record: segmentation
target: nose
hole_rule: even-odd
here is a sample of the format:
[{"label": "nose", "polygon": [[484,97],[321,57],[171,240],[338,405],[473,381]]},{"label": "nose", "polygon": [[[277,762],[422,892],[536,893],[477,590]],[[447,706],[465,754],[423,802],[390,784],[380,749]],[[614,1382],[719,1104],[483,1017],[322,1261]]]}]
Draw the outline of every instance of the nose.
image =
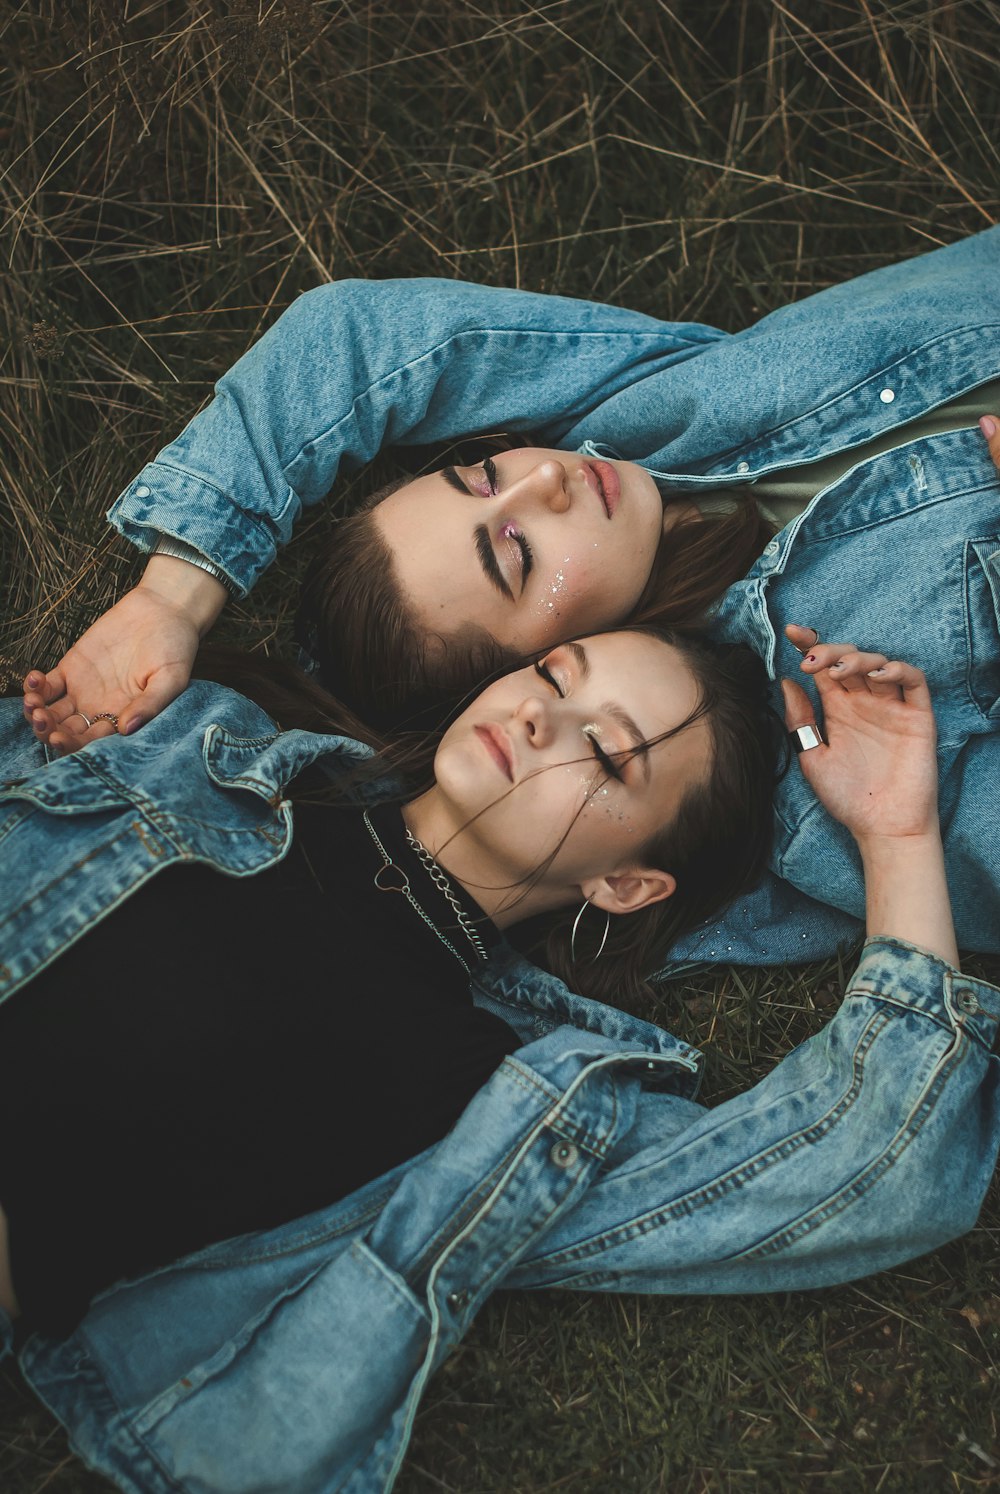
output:
[{"label": "nose", "polygon": [[508,500],[516,491],[521,498],[533,501],[557,514],[565,513],[570,507],[571,499],[566,470],[563,464],[555,459],[546,459],[535,466],[508,490]]},{"label": "nose", "polygon": [[514,719],[521,724],[530,746],[535,749],[547,747],[555,738],[557,727],[554,708],[556,702],[543,694],[532,692],[526,696],[514,712]]}]

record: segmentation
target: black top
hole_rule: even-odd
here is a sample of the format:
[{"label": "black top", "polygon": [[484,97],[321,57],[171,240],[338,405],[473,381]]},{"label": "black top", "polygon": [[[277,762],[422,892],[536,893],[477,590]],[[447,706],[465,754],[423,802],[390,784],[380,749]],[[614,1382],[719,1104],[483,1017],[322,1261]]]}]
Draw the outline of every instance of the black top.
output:
[{"label": "black top", "polygon": [[[372,880],[384,862],[359,812],[300,802],[294,806],[295,837],[287,859],[263,873],[236,879],[203,865],[176,865],[155,876],[0,1009],[0,1202],[8,1216],[13,1280],[26,1320],[52,1334],[68,1334],[97,1290],[228,1236],[277,1225],[327,1205],[440,1139],[518,1039],[504,1021],[472,1005],[466,971],[400,893],[378,891]],[[455,916],[407,843],[399,808],[383,806],[368,814],[394,863],[405,869],[415,897],[471,967],[479,962]],[[500,936],[479,909],[452,884],[487,947]]]}]

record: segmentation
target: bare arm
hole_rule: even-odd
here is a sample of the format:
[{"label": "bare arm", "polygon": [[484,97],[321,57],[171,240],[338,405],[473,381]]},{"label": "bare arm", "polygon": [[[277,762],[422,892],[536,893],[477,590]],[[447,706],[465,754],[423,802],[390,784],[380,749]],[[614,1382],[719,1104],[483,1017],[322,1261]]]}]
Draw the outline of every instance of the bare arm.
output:
[{"label": "bare arm", "polygon": [[[905,940],[957,966],[958,961],[937,812],[936,733],[929,692],[922,672],[909,664],[837,644],[819,644],[803,659],[802,670],[813,677],[821,700],[827,743],[801,753],[799,766],[829,813],[846,825],[857,841],[865,867],[867,935],[883,935]],[[785,680],[786,718],[790,727],[814,722],[811,700],[798,684]],[[788,629],[794,643],[802,630]]]}]

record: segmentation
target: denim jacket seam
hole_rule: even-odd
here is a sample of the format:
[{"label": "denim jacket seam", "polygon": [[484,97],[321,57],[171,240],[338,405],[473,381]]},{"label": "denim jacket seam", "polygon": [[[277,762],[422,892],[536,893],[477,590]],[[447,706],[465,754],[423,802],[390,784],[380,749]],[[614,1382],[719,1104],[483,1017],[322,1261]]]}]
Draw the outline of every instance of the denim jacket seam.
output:
[{"label": "denim jacket seam", "polygon": [[[607,1139],[591,1138],[589,1125],[565,1125],[564,1116],[583,1080],[593,1073],[593,1065],[588,1065],[565,1091],[555,1092],[550,1096],[548,1108],[534,1117],[528,1129],[516,1137],[475,1190],[445,1222],[415,1259],[406,1276],[415,1280],[432,1275],[445,1260],[456,1241],[478,1212],[487,1218],[490,1197],[499,1193],[503,1175],[515,1164],[518,1156],[525,1153],[547,1132],[570,1137],[589,1154],[595,1164],[605,1162],[610,1151]],[[617,1085],[612,1083],[611,1112],[604,1128],[612,1134],[616,1132],[620,1110]],[[513,1069],[517,1061],[508,1056],[504,1066]],[[505,1265],[493,1274],[501,1276],[510,1268]],[[558,1201],[553,1201],[548,1213],[561,1206]],[[507,1076],[520,1083],[519,1074],[512,1073]],[[536,1093],[546,1093],[541,1086],[536,1086]]]},{"label": "denim jacket seam", "polygon": [[[239,509],[241,515],[253,529],[273,548],[274,538],[268,529],[267,523],[251,511],[246,509],[235,497],[203,474],[174,460],[166,460],[156,457],[124,490],[118,501],[122,500],[132,493],[149,468],[162,468],[207,489],[230,506]],[[174,537],[193,543],[186,535],[174,535]],[[165,533],[172,531],[157,531]]]},{"label": "denim jacket seam", "polygon": [[852,1204],[865,1196],[896,1163],[915,1140],[930,1117],[938,1094],[948,1080],[953,1066],[962,1061],[962,1036],[969,1037],[961,1028],[953,1031],[953,1040],[937,1061],[921,1094],[892,1138],[857,1176],[770,1239],[739,1253],[730,1259],[757,1259],[777,1253],[837,1216]]},{"label": "denim jacket seam", "polygon": [[[854,1046],[851,1082],[841,1096],[821,1117],[733,1168],[666,1206],[662,1205],[615,1227],[613,1231],[579,1242],[555,1255],[541,1257],[546,1267],[573,1263],[653,1232],[680,1216],[690,1216],[734,1191],[788,1157],[790,1153],[825,1137],[850,1111],[861,1090],[863,1066],[868,1053],[890,1019],[879,1013],[872,1013]],[[632,1172],[620,1167],[617,1176],[638,1182],[642,1173],[660,1165],[655,1162],[638,1166]],[[787,1104],[787,1097],[775,1102]]]},{"label": "denim jacket seam", "polygon": [[[979,336],[1000,330],[1000,322],[981,322],[947,330],[902,353],[888,363],[878,366],[862,378],[806,411],[801,411],[788,420],[756,435],[752,444],[756,445],[786,431],[793,429],[802,422],[835,407],[877,381],[888,377],[940,344],[953,341],[968,334]],[[955,398],[961,397],[964,390],[947,395],[920,413],[926,414]],[[900,420],[885,428],[887,432],[900,428],[914,418],[908,414],[905,420]],[[870,438],[870,433],[859,433],[859,444]],[[967,388],[974,389],[978,385],[974,383]],[[739,447],[731,449],[735,455]],[[990,382],[988,378],[979,382]]]}]

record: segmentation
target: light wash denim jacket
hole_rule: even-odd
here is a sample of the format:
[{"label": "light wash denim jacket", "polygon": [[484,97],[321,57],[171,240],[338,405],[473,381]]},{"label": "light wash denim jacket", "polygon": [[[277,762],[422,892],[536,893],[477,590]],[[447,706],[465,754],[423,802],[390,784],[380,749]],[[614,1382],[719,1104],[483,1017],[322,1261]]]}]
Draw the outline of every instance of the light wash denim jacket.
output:
[{"label": "light wash denim jacket", "polygon": [[[162,532],[181,538],[215,560],[241,589],[249,588],[288,538],[301,509],[324,498],[339,472],[367,462],[384,443],[426,443],[489,428],[530,429],[545,444],[618,455],[644,463],[670,495],[738,485],[863,444],[1000,375],[1000,228],[854,280],[777,311],[735,336],[704,325],[667,323],[626,309],[444,280],[344,281],[305,293],[219,382],[215,399],[126,489],[109,516],[143,550]],[[1000,779],[1000,486],[979,432],[973,429],[915,440],[860,465],[818,495],[804,515],[777,535],[746,580],[728,591],[716,617],[720,634],[750,642],[775,676],[797,674],[798,658],[782,634],[786,622],[813,624],[829,640],[844,640],[913,660],[927,672],[939,721],[942,819],[960,946],[1000,951],[1000,835],[996,835],[996,786]],[[864,901],[860,865],[849,836],[820,809],[799,775],[789,775],[779,791],[774,873],[757,892],[678,947],[674,964],[693,960],[774,963],[821,957],[860,935]]]},{"label": "light wash denim jacket", "polygon": [[[695,1102],[700,1055],[659,1028],[575,995],[513,954],[501,955],[475,988],[475,998],[501,1013],[525,1037],[438,1146],[330,1208],[276,1230],[223,1244],[101,1295],[68,1342],[28,1338],[20,1359],[29,1381],[68,1427],[76,1450],[131,1494],[375,1494],[392,1486],[427,1378],[461,1338],[478,1307],[496,1286],[672,1293],[735,1293],[824,1286],[877,1270],[936,1246],[973,1225],[1000,1145],[999,1061],[988,1052],[1000,1018],[1000,991],[902,943],[870,940],[842,1007],[823,1033],[802,1044],[754,1089],[708,1111]],[[221,687],[197,683],[138,736],[106,738],[49,765],[13,700],[0,709],[0,994],[30,1001],[30,977],[157,870],[182,860],[204,860],[235,876],[253,874],[286,853],[293,823],[282,785],[317,758],[333,772],[367,750],[346,739],[276,731],[259,709]],[[372,1071],[390,1034],[372,1029]],[[11,1337],[0,1313],[0,1355]]]}]

